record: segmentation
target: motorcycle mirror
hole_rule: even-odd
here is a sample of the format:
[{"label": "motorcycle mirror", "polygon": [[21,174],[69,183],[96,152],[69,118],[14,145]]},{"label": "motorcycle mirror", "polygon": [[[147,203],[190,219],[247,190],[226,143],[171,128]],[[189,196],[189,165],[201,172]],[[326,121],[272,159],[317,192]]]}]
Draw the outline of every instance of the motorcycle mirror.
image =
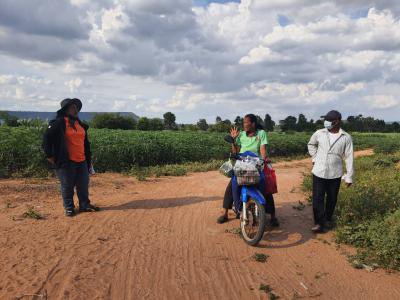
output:
[{"label": "motorcycle mirror", "polygon": [[227,134],[224,138],[225,141],[231,144],[234,144],[234,138],[233,140],[232,136],[228,135]]}]

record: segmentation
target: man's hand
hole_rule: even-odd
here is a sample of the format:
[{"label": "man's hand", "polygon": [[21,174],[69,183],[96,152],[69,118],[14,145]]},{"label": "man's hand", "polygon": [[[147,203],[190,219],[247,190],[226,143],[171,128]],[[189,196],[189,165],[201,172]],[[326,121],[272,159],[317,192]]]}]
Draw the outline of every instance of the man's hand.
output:
[{"label": "man's hand", "polygon": [[239,131],[237,127],[235,126],[230,129],[230,134],[232,138],[236,139],[239,135]]},{"label": "man's hand", "polygon": [[51,158],[47,158],[48,162],[53,165],[55,164],[55,158],[53,157],[49,157]]}]

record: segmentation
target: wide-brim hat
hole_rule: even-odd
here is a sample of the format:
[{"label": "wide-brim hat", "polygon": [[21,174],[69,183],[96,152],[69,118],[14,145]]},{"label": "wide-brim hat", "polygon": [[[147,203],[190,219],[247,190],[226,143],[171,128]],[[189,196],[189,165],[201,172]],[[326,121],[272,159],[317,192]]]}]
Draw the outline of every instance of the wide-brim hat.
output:
[{"label": "wide-brim hat", "polygon": [[63,100],[62,100],[60,104],[61,108],[57,111],[57,114],[63,113],[68,106],[72,104],[75,104],[78,110],[78,113],[82,108],[82,102],[80,99],[74,98],[67,98]]}]

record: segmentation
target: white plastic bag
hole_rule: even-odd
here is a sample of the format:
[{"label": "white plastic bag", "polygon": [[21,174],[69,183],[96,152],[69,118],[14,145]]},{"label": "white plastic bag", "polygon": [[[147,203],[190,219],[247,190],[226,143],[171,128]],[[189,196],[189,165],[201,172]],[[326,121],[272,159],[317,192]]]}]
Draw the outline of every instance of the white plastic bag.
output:
[{"label": "white plastic bag", "polygon": [[222,164],[219,170],[221,174],[227,177],[231,178],[233,175],[233,166],[230,160]]},{"label": "white plastic bag", "polygon": [[244,161],[238,160],[235,165],[234,168],[234,172],[236,176],[238,184],[241,185],[255,185],[259,183],[260,179],[259,170],[255,161]]}]

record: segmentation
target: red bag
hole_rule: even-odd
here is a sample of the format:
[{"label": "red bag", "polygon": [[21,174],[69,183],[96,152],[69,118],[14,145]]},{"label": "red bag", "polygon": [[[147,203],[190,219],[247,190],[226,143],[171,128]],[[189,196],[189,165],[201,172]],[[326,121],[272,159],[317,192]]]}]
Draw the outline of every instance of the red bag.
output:
[{"label": "red bag", "polygon": [[275,171],[270,163],[266,163],[264,166],[265,182],[265,193],[268,194],[275,194],[278,192],[277,185],[277,180]]}]

